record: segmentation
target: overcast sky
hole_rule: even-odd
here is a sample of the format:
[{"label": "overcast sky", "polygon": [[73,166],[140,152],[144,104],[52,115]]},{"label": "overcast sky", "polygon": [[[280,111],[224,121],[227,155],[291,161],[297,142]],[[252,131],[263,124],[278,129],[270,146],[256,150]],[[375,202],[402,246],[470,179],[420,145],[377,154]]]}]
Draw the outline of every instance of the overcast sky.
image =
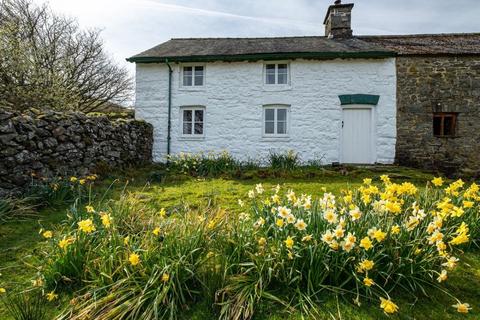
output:
[{"label": "overcast sky", "polygon": [[[33,0],[39,3],[48,2],[55,12],[77,18],[83,28],[102,28],[106,48],[119,63],[126,65],[133,71],[133,66],[124,59],[174,37],[235,37],[313,35],[324,35],[323,21],[328,5],[332,4],[334,0],[149,0]],[[457,32],[480,32],[480,0],[356,0],[352,15],[353,30],[355,35],[374,34],[446,33]]]}]

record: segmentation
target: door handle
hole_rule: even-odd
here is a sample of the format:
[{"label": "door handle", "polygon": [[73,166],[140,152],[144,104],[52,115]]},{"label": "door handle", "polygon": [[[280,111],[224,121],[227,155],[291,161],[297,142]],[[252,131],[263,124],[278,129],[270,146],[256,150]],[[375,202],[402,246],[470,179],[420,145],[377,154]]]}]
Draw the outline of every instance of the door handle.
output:
[{"label": "door handle", "polygon": [[342,121],[342,129],[344,126],[344,121]]}]

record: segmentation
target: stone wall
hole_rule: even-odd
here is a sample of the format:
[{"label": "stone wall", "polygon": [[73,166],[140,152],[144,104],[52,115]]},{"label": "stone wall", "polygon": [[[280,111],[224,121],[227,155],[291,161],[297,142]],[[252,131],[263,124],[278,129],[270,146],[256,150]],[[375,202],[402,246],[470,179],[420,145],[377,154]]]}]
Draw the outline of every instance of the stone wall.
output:
[{"label": "stone wall", "polygon": [[89,117],[81,113],[40,112],[32,110],[24,114],[0,108],[0,193],[10,190],[20,190],[27,186],[32,178],[32,172],[37,176],[67,175],[84,175],[93,171],[99,166],[115,167],[129,165],[135,165],[151,161],[153,134],[152,126],[146,122],[133,120],[120,120],[112,121],[104,117]]},{"label": "stone wall", "polygon": [[[476,176],[480,175],[480,57],[459,56],[455,57],[404,57],[397,58],[397,135],[396,158],[398,164],[436,170],[449,174]],[[433,112],[458,112],[456,135],[452,137],[437,137],[433,135]]]}]

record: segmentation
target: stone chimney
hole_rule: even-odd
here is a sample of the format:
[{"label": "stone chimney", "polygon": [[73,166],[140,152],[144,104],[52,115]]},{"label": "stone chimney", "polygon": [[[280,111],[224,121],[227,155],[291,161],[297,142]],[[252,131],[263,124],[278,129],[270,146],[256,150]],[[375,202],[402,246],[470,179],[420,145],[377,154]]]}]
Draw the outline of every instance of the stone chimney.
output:
[{"label": "stone chimney", "polygon": [[351,12],[354,5],[353,3],[346,4],[342,4],[340,0],[336,0],[333,5],[329,6],[324,22],[325,28],[325,36],[332,38],[347,38],[352,37],[353,33],[351,27]]}]

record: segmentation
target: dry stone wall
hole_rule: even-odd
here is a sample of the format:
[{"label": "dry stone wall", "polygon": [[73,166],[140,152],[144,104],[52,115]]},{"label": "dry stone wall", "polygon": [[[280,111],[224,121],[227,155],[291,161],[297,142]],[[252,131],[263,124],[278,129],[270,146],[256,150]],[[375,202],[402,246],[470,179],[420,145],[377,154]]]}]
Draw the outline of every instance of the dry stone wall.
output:
[{"label": "dry stone wall", "polygon": [[153,129],[151,125],[143,121],[133,120],[118,120],[112,121],[103,116],[95,117],[90,117],[80,113],[42,112],[31,110],[23,114],[0,107],[0,194],[17,190],[21,190],[28,186],[33,176],[42,177],[57,175],[84,175],[94,171],[98,166],[117,167],[147,163],[151,161],[153,138]]},{"label": "dry stone wall", "polygon": [[[452,175],[480,176],[480,57],[473,56],[429,57],[397,57],[397,135],[396,160],[398,164],[436,170]],[[458,114],[455,136],[447,137],[438,137],[433,134],[433,112],[450,112]]]}]

